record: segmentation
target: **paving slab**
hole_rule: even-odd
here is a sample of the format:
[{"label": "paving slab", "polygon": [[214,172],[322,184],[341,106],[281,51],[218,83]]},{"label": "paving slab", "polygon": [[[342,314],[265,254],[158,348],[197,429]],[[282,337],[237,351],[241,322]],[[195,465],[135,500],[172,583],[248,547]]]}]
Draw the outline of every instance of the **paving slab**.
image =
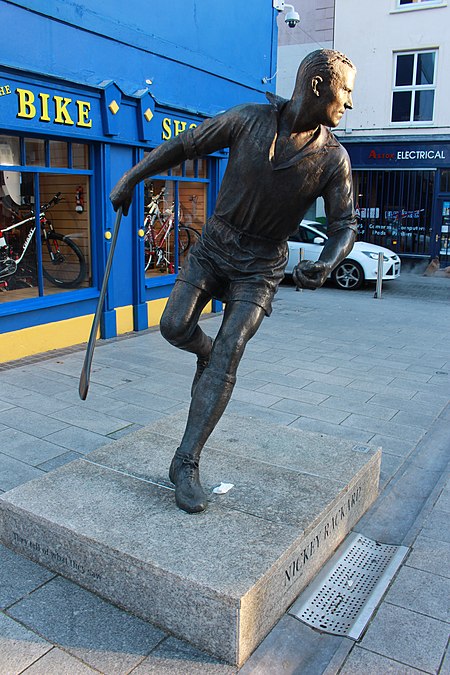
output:
[{"label": "paving slab", "polygon": [[70,462],[80,458],[82,455],[73,451],[66,452],[64,449],[62,453],[54,458],[44,462],[38,465],[38,468],[46,472],[51,471]]},{"label": "paving slab", "polygon": [[[74,378],[62,376],[56,376],[56,379],[51,379],[44,375],[37,374],[33,368],[30,366],[26,368],[16,368],[10,371],[6,371],[2,372],[2,385],[10,386],[14,392],[18,387],[28,393],[37,392],[45,392],[46,395],[53,395],[65,391],[73,386],[74,382]],[[12,400],[9,396],[9,388],[6,396],[7,400]],[[22,397],[17,398],[20,401]]]},{"label": "paving slab", "polygon": [[[74,405],[70,408],[55,412],[52,416],[55,420],[59,420],[68,424],[72,424],[75,420],[78,427],[97,434],[104,435],[115,432],[129,425],[129,421],[110,415],[105,414],[99,415],[96,411],[90,410],[81,404],[77,406]],[[48,434],[52,433],[49,430]]]},{"label": "paving slab", "polygon": [[95,433],[91,431],[75,426],[69,426],[58,432],[53,433],[46,437],[47,440],[60,446],[65,449],[75,451],[81,454],[86,454],[104,445],[107,441],[104,435]]},{"label": "paving slab", "polygon": [[380,434],[375,434],[370,439],[371,444],[383,447],[383,453],[386,452],[392,455],[395,455],[402,458],[406,458],[414,449],[416,445],[415,442],[402,440],[391,436],[387,436]]},{"label": "paving slab", "polygon": [[165,636],[162,631],[116,607],[62,577],[57,577],[10,608],[9,615],[48,640],[92,667],[104,673],[114,675],[124,674],[140,663]]},{"label": "paving slab", "polygon": [[387,602],[415,611],[440,620],[450,622],[450,605],[445,599],[450,599],[450,579],[424,571],[405,566],[399,572],[392,586],[385,597]]},{"label": "paving slab", "polygon": [[447,485],[442,491],[436,503],[436,508],[441,511],[445,511],[446,513],[450,513],[450,484]]},{"label": "paving slab", "polygon": [[77,659],[58,648],[53,648],[26,670],[27,675],[54,675],[58,674],[83,675],[92,675],[96,673],[98,675],[98,671],[91,668]]},{"label": "paving slab", "polygon": [[399,662],[429,673],[436,673],[439,668],[442,656],[447,644],[448,636],[448,624],[407,609],[392,605],[385,602],[381,606],[361,642],[362,647]]},{"label": "paving slab", "polygon": [[183,673],[190,675],[233,675],[237,672],[235,667],[227,665],[204,652],[201,652],[187,643],[172,637],[170,637],[159,644],[145,660],[133,671],[133,675],[179,675]]},{"label": "paving slab", "polygon": [[324,672],[329,663],[346,641],[350,650],[352,642],[339,636],[321,634],[290,615],[285,614],[254,653],[251,658],[240,670],[240,675],[278,675],[282,672],[288,674],[316,675]]},{"label": "paving slab", "polygon": [[339,673],[339,675],[361,675],[361,673],[367,673],[367,675],[420,675],[423,671],[409,666],[356,646],[352,651]]},{"label": "paving slab", "polygon": [[29,481],[39,476],[44,475],[42,471],[4,454],[0,452],[0,489],[6,491],[10,490],[15,487],[21,484]]},{"label": "paving slab", "polygon": [[6,411],[0,412],[0,422],[8,426],[36,437],[41,438],[49,434],[63,429],[67,424],[52,417],[39,414],[29,410],[25,410],[19,406]]},{"label": "paving slab", "polygon": [[450,578],[450,542],[442,541],[438,539],[430,538],[420,534],[416,539],[413,544],[412,550],[407,560],[406,565],[427,571],[440,576]]},{"label": "paving slab", "polygon": [[447,649],[446,653],[444,656],[441,667],[439,671],[439,675],[449,675],[450,673],[450,646],[448,646]]},{"label": "paving slab", "polygon": [[[56,457],[65,451],[63,447],[46,439],[37,437],[25,432],[14,429],[9,429],[6,442],[2,445],[2,452],[13,458],[32,466],[37,466],[42,463]],[[22,415],[26,415],[26,411],[22,411]]]},{"label": "paving slab", "polygon": [[52,578],[54,574],[41,566],[21,556],[1,545],[0,546],[0,609],[4,609]]},{"label": "paving slab", "polygon": [[30,631],[15,621],[4,614],[0,613],[0,672],[8,675],[20,673],[51,649],[52,645],[41,637]]},{"label": "paving slab", "polygon": [[450,543],[450,529],[448,526],[448,513],[445,511],[441,511],[435,508],[430,515],[425,524],[422,532],[426,537]]},{"label": "paving slab", "polygon": [[[233,665],[242,665],[375,499],[377,495],[381,450],[352,442],[226,414],[211,437],[202,458],[202,481],[210,497],[207,511],[193,516],[177,509],[166,473],[186,420],[186,411],[163,419],[0,497],[0,536],[7,545],[196,646]],[[27,615],[37,617],[30,603],[44,597],[55,584],[54,580],[14,607],[14,615],[28,625]],[[234,483],[233,489],[221,497],[210,492],[220,481]],[[48,597],[42,605],[39,633],[55,640],[54,634],[43,629],[44,605],[53,606]]]},{"label": "paving slab", "polygon": [[[401,475],[396,476],[396,482],[391,484],[391,489],[383,493],[370,513],[366,514],[360,524],[360,532],[366,536],[385,543],[399,545],[415,522],[432,490],[440,476],[438,471],[427,471],[409,464]],[[433,513],[426,523],[431,527],[435,523],[431,520]],[[443,523],[438,527],[442,529]]]}]

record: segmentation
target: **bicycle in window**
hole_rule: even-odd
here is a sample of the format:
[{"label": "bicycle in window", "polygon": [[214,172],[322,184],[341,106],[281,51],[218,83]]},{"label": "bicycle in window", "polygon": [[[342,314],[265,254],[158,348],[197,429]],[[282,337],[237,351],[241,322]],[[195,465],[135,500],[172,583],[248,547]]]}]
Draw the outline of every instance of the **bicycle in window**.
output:
[{"label": "bicycle in window", "polygon": [[[75,288],[83,282],[87,273],[87,267],[84,255],[76,243],[71,240],[69,236],[56,232],[51,222],[46,216],[46,212],[60,202],[62,198],[59,191],[53,198],[41,206],[39,215],[42,257],[42,268],[43,276],[53,285],[62,288]],[[32,243],[37,231],[35,213],[30,210],[30,216],[7,227],[2,228],[0,232],[0,280],[3,290],[9,290],[17,286],[15,276],[26,286],[37,286],[37,280],[36,265],[30,264],[27,259],[27,254],[35,248]],[[5,238],[5,234],[28,224],[32,224],[21,248],[13,241],[13,237]]]},{"label": "bicycle in window", "polygon": [[[175,204],[168,208],[164,200],[165,188],[163,187],[158,195],[153,195],[153,187],[150,193],[150,200],[145,209],[144,228],[145,272],[151,268],[171,273],[175,272],[174,242],[175,238]],[[178,261],[199,238],[199,233],[193,228],[185,225],[180,222],[182,215],[180,207],[178,213]]]}]

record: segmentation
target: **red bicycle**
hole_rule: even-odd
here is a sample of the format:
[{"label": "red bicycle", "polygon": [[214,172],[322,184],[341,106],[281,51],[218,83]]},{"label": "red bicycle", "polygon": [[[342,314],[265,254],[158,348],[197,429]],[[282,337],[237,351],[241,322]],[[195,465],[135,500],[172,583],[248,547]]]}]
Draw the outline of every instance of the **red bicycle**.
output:
[{"label": "red bicycle", "polygon": [[[144,223],[145,271],[152,268],[171,273],[175,272],[174,242],[175,238],[175,204],[168,208],[164,201],[165,188],[163,187],[158,195],[154,196],[152,189],[150,202],[146,205]],[[180,262],[192,244],[199,239],[199,233],[193,228],[179,223],[182,217],[181,208],[178,212],[178,261]]]}]

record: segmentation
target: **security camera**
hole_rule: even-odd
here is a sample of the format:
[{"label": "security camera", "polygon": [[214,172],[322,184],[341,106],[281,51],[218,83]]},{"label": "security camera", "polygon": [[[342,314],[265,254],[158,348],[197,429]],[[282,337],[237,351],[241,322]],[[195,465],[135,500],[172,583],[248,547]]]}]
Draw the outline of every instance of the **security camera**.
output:
[{"label": "security camera", "polygon": [[300,21],[300,17],[298,13],[292,7],[292,10],[286,13],[285,18],[285,23],[291,28],[295,28],[295,27]]}]

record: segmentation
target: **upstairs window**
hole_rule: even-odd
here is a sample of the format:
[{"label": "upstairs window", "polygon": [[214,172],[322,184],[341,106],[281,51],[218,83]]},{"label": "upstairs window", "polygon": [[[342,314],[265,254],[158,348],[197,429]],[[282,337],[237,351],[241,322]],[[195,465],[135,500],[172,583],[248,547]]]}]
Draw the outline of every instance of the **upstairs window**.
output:
[{"label": "upstairs window", "polygon": [[412,8],[416,9],[420,8],[424,8],[427,6],[445,5],[446,4],[445,0],[397,0],[397,8]]},{"label": "upstairs window", "polygon": [[392,123],[410,123],[418,125],[433,121],[436,73],[437,51],[421,51],[419,52],[404,52],[395,54],[394,81],[391,118]]}]

